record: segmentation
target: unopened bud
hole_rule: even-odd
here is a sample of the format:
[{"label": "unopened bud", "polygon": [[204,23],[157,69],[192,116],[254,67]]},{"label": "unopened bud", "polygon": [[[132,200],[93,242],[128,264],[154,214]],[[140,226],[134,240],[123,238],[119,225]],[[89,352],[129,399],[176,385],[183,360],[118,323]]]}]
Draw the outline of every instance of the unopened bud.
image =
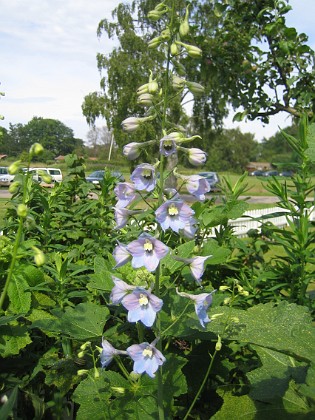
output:
[{"label": "unopened bud", "polygon": [[176,43],[172,43],[170,49],[171,54],[172,56],[176,56],[179,52],[179,51],[178,47]]},{"label": "unopened bud", "polygon": [[153,101],[153,95],[149,93],[144,93],[139,96],[137,100],[137,103],[144,106],[151,106]]},{"label": "unopened bud", "polygon": [[119,394],[123,394],[121,395],[125,394],[125,388],[121,387],[111,387],[111,389],[115,392]]},{"label": "unopened bud", "polygon": [[34,258],[35,264],[38,266],[42,266],[45,262],[45,256],[43,252],[39,249],[37,247],[33,247],[34,253],[35,251]]},{"label": "unopened bud", "polygon": [[147,15],[150,20],[155,21],[159,20],[163,14],[164,13],[162,13],[157,10],[152,10],[148,12],[148,15]]},{"label": "unopened bud", "polygon": [[172,78],[172,85],[173,89],[178,90],[183,89],[185,85],[185,79],[182,78],[175,75]]},{"label": "unopened bud", "polygon": [[27,215],[28,209],[26,205],[24,204],[19,204],[17,208],[17,215],[20,217],[25,218]]},{"label": "unopened bud", "polygon": [[163,41],[164,40],[163,37],[159,36],[160,37],[156,37],[152,39],[148,42],[148,47],[151,48],[157,48]]},{"label": "unopened bud", "polygon": [[20,185],[21,184],[17,181],[15,181],[11,183],[9,187],[9,192],[12,194],[14,194],[18,189]]},{"label": "unopened bud", "polygon": [[148,92],[151,94],[153,94],[157,92],[158,90],[158,84],[156,80],[150,80],[148,84]]},{"label": "unopened bud", "polygon": [[83,351],[85,351],[87,348],[88,347],[92,344],[90,343],[92,342],[88,341],[86,342],[80,346],[80,349]]},{"label": "unopened bud", "polygon": [[89,371],[86,369],[81,369],[77,371],[77,375],[79,376],[83,376],[87,374],[88,374]]},{"label": "unopened bud", "polygon": [[238,317],[231,317],[231,321],[235,323],[239,323],[240,321]]},{"label": "unopened bud", "polygon": [[97,368],[94,368],[94,378],[99,378],[100,376],[99,372]]},{"label": "unopened bud", "polygon": [[30,150],[30,154],[33,156],[34,155],[38,156],[37,155],[41,154],[44,150],[43,146],[39,143],[35,143],[31,146]]},{"label": "unopened bud", "polygon": [[223,285],[219,287],[220,292],[221,291],[225,291],[229,289],[229,286]]},{"label": "unopened bud", "polygon": [[20,161],[16,161],[11,164],[8,168],[8,170],[9,174],[13,175],[17,173],[19,171],[20,167],[20,165],[21,161],[19,160]]},{"label": "unopened bud", "polygon": [[77,356],[79,357],[77,358],[83,358],[85,354],[85,353],[86,352],[82,351],[80,352],[79,352]]},{"label": "unopened bud", "polygon": [[178,43],[176,44],[182,45],[185,49],[188,55],[193,58],[198,58],[202,56],[202,51],[199,47],[188,44],[179,41],[175,41]]},{"label": "unopened bud", "polygon": [[179,28],[179,32],[181,37],[185,37],[189,32],[189,24],[187,20],[186,19],[182,22],[181,23]]},{"label": "unopened bud", "polygon": [[226,306],[227,305],[230,303],[231,299],[232,298],[225,298],[223,302]]},{"label": "unopened bud", "polygon": [[195,82],[191,82],[187,81],[186,84],[187,87],[194,96],[200,96],[204,94],[205,88],[200,84]]},{"label": "unopened bud", "polygon": [[218,351],[220,351],[222,347],[221,337],[218,335],[218,340],[215,346],[215,350]]},{"label": "unopened bud", "polygon": [[137,95],[141,95],[149,92],[148,91],[149,84],[147,83],[141,86],[137,89]]}]

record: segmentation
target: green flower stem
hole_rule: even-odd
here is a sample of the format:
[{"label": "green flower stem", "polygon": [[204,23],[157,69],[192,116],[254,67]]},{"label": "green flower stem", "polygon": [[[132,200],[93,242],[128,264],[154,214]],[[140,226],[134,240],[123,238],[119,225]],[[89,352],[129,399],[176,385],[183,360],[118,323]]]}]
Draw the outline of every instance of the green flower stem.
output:
[{"label": "green flower stem", "polygon": [[1,312],[6,297],[9,285],[13,276],[14,267],[17,259],[17,255],[19,246],[21,241],[23,228],[23,220],[24,220],[21,216],[19,219],[19,223],[16,237],[13,250],[12,257],[8,273],[6,280],[0,299],[0,310]]},{"label": "green flower stem", "polygon": [[183,420],[186,420],[190,414],[203,389],[205,385],[212,368],[215,358],[218,352],[219,351],[215,350],[212,356],[210,354],[211,360],[203,380],[196,394],[194,399],[187,412]]}]

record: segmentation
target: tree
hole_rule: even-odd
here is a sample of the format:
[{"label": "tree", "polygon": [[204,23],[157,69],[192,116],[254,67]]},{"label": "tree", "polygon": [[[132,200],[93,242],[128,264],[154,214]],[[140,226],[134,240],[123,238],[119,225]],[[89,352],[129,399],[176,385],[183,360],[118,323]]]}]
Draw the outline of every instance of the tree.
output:
[{"label": "tree", "polygon": [[19,124],[9,125],[8,138],[8,154],[16,156],[25,151],[26,151],[36,142],[41,143],[45,150],[47,158],[52,158],[59,155],[66,155],[83,146],[83,141],[74,137],[73,130],[58,120],[52,119],[45,119],[41,117],[35,117],[25,125]]},{"label": "tree", "polygon": [[[270,116],[282,111],[298,117],[306,111],[311,118],[313,116],[315,95],[314,52],[306,43],[308,39],[307,35],[297,33],[296,28],[286,27],[285,16],[291,8],[286,0],[212,0],[191,0],[190,5],[190,32],[181,39],[188,43],[194,39],[203,52],[200,62],[200,72],[195,72],[188,56],[179,56],[173,61],[173,65],[180,69],[184,78],[202,84],[205,88],[205,95],[193,100],[193,126],[204,138],[213,138],[210,131],[221,127],[230,104],[235,110],[242,109],[236,116],[236,120],[247,118],[251,120],[258,118],[267,124]],[[120,127],[121,121],[128,115],[132,114],[142,116],[144,112],[136,102],[135,90],[147,79],[150,70],[154,75],[163,74],[163,62],[158,48],[148,49],[147,42],[156,36],[161,21],[149,20],[146,15],[160,2],[156,0],[136,0],[130,5],[120,4],[113,12],[114,22],[101,21],[98,28],[98,36],[105,34],[110,38],[116,35],[120,44],[108,57],[98,54],[98,69],[105,74],[101,81],[101,91],[92,93],[85,98],[83,110],[88,122],[93,123],[98,116],[104,116],[109,127],[113,127],[115,138],[118,144],[125,144],[126,138]],[[140,132],[140,138],[147,139],[152,133]],[[176,0],[175,4],[186,4],[181,0]],[[178,107],[179,114],[183,108]]]}]

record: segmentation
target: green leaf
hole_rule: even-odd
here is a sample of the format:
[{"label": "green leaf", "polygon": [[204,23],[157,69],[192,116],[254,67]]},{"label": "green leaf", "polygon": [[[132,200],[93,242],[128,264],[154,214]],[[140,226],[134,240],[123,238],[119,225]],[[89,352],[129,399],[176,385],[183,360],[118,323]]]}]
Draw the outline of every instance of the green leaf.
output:
[{"label": "green leaf", "polygon": [[89,375],[83,380],[80,383],[75,390],[72,397],[74,402],[78,403],[80,407],[77,413],[77,420],[96,419],[111,419],[108,415],[109,399],[111,395],[111,392],[105,380],[105,370],[99,370],[100,375],[98,378],[94,378],[94,370],[91,370]]},{"label": "green leaf", "polygon": [[112,278],[111,272],[113,267],[103,258],[98,256],[94,258],[94,270],[95,274],[91,275],[90,278],[91,279],[88,284],[89,287],[95,289],[110,292],[114,285]]},{"label": "green leaf", "polygon": [[105,323],[109,315],[109,311],[106,307],[87,302],[85,303],[78,304],[75,308],[67,307],[64,312],[59,309],[52,310],[53,317],[48,317],[40,319],[36,319],[32,324],[32,328],[39,328],[45,332],[52,332],[62,334],[78,340],[86,341],[90,339],[101,337]]},{"label": "green leaf", "polygon": [[0,327],[0,357],[6,357],[19,354],[20,350],[24,348],[32,342],[28,333],[27,327],[23,325],[23,326],[13,323],[12,324],[3,326]]},{"label": "green leaf", "polygon": [[315,162],[315,124],[308,125],[307,136],[308,149],[306,149],[306,154],[312,162]]},{"label": "green leaf", "polygon": [[23,312],[25,313],[29,311],[31,306],[31,293],[26,291],[29,287],[28,283],[22,275],[18,274],[14,274],[9,285],[8,290],[8,296],[10,300],[10,311],[17,313]]}]

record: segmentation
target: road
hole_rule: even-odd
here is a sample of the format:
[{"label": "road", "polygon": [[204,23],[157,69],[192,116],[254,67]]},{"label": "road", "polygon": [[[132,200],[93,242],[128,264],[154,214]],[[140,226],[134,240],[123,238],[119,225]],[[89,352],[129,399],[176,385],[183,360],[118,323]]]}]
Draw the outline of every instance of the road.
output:
[{"label": "road", "polygon": [[[246,200],[246,201],[250,203],[263,204],[270,204],[278,202],[278,198],[273,196],[253,196]],[[10,199],[11,195],[7,189],[0,189],[0,198],[6,198]],[[193,197],[186,195],[183,197],[189,201],[194,201]],[[241,196],[240,198],[241,200],[245,200],[248,196]],[[212,197],[211,193],[210,195],[206,196],[210,198]],[[217,197],[220,198],[219,194]],[[218,202],[220,201],[218,198]]]}]

